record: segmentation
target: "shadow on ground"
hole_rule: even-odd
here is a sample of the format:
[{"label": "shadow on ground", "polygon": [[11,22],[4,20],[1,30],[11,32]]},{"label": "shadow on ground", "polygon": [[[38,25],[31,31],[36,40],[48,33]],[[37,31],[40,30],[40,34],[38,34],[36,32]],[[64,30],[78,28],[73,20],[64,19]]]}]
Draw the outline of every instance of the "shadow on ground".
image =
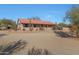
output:
[{"label": "shadow on ground", "polygon": [[61,32],[55,32],[58,37],[65,38],[71,38],[72,36],[67,33],[63,32],[59,31]]},{"label": "shadow on ground", "polygon": [[1,45],[0,48],[0,55],[9,55],[15,52],[19,51],[25,47],[27,43],[27,42],[20,40],[16,42],[12,42],[6,45],[7,46]]},{"label": "shadow on ground", "polygon": [[0,38],[1,37],[8,35],[9,34],[0,34]]}]

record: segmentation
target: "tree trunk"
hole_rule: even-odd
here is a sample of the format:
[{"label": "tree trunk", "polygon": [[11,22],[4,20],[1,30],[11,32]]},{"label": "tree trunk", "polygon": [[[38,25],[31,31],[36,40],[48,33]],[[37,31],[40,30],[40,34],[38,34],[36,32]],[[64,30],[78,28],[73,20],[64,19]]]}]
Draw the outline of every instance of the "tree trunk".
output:
[{"label": "tree trunk", "polygon": [[76,31],[76,36],[78,39],[78,31]]}]

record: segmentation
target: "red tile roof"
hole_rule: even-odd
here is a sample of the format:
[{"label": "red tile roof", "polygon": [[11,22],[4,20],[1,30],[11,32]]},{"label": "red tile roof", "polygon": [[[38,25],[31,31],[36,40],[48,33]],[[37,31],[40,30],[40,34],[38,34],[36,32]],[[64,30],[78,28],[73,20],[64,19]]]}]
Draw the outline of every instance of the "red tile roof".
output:
[{"label": "red tile roof", "polygon": [[53,25],[53,24],[54,23],[45,21],[39,20],[31,20],[31,21],[28,19],[19,19],[20,23],[25,24],[31,23],[34,24],[42,24]]}]

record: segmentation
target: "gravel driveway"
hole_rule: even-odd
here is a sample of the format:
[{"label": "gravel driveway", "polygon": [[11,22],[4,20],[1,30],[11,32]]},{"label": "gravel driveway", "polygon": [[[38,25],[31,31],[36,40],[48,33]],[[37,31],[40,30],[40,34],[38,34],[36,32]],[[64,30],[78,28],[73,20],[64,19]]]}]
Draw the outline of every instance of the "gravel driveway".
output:
[{"label": "gravel driveway", "polygon": [[79,54],[79,40],[75,40],[70,38],[65,38],[57,37],[55,33],[52,31],[47,31],[33,32],[6,32],[2,31],[4,32],[0,31],[0,41],[1,39],[0,44],[6,44],[13,41],[20,40],[20,39],[26,41],[28,43],[25,48],[20,51],[16,53],[13,53],[17,55],[17,54],[22,55],[27,54],[27,51],[33,47],[39,48],[46,49],[52,53],[52,54],[57,55],[62,55],[66,54],[64,55],[68,54],[66,55],[70,54],[68,55],[73,54]]}]

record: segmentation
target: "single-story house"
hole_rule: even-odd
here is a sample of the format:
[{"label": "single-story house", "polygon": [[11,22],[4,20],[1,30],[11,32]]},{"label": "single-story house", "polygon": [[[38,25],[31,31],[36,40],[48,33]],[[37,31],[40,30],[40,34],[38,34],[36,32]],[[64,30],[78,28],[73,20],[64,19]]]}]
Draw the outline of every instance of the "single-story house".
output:
[{"label": "single-story house", "polygon": [[41,20],[35,19],[18,19],[17,24],[17,29],[20,30],[30,30],[28,29],[33,30],[39,30],[48,29],[48,28],[52,29],[52,27],[56,24],[54,24],[51,22]]}]

